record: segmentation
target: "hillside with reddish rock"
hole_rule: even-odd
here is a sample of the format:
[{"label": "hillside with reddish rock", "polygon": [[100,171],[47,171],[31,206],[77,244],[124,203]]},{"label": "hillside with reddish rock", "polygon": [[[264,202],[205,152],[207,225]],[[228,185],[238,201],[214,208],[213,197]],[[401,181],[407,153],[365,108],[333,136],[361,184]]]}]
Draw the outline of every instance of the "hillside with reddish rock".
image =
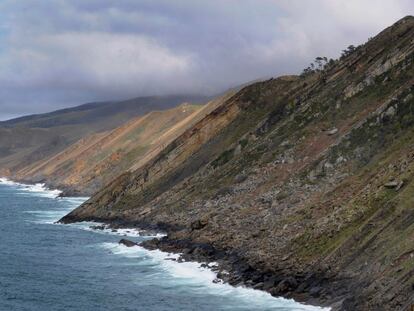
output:
[{"label": "hillside with reddish rock", "polygon": [[0,122],[0,175],[15,178],[18,171],[31,167],[36,163],[46,161],[82,139],[91,140],[94,135],[101,136],[135,118],[144,116],[152,111],[161,111],[175,107],[183,103],[202,104],[208,101],[208,97],[191,95],[176,95],[172,96],[164,96],[142,97],[121,101],[101,102],[91,103],[43,114],[27,116]]},{"label": "hillside with reddish rock", "polygon": [[123,172],[128,170],[148,154],[168,143],[168,138],[164,139],[160,137],[166,132],[175,128],[179,131],[179,124],[183,121],[191,122],[192,117],[201,106],[184,104],[168,110],[151,112],[141,117],[138,117],[111,131],[98,133],[85,137],[56,155],[45,160],[40,160],[14,173],[15,179],[28,181],[45,180],[49,184],[60,189],[66,189],[67,193],[87,195],[91,194]]}]

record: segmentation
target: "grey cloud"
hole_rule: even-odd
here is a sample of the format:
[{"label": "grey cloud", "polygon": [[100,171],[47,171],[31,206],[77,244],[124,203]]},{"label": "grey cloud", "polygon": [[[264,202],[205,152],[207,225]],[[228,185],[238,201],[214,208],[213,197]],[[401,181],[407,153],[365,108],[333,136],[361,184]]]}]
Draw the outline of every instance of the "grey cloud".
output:
[{"label": "grey cloud", "polygon": [[180,0],[123,0],[119,1],[99,0],[4,0],[0,5],[0,80],[0,119],[12,115],[46,111],[90,101],[127,98],[134,96],[176,93],[215,93],[231,86],[261,77],[292,73],[296,73],[315,57],[321,55],[335,58],[346,45],[360,43],[405,15],[413,13],[414,4],[407,0],[345,0],[332,1],[328,0],[303,1],[299,0],[214,0],[210,1]]}]

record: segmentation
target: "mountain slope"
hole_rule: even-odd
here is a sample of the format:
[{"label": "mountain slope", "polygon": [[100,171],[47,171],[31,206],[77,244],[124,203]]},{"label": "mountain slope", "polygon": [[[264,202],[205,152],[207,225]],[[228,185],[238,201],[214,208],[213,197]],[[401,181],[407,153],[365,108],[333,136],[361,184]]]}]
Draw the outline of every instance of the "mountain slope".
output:
[{"label": "mountain slope", "polygon": [[406,17],[351,53],[322,71],[299,77],[283,77],[247,86],[233,96],[220,102],[211,111],[141,166],[122,175],[106,186],[84,204],[63,218],[63,222],[97,220],[125,226],[130,225],[167,230],[168,238],[147,243],[147,247],[157,247],[170,251],[181,251],[190,259],[218,261],[231,275],[220,274],[233,284],[244,284],[279,295],[319,304],[330,305],[342,310],[407,310],[414,302],[414,211],[412,203],[414,185],[414,17]]},{"label": "mountain slope", "polygon": [[74,107],[43,114],[27,116],[0,122],[0,127],[4,127],[49,128],[58,126],[73,125],[82,125],[86,124],[93,125],[97,122],[97,126],[103,129],[114,128],[121,125],[132,117],[144,115],[151,111],[162,110],[174,107],[184,102],[203,103],[207,101],[208,97],[204,96],[190,95],[173,95],[169,96],[157,96],[139,97],[122,101],[102,102],[90,103]]},{"label": "mountain slope", "polygon": [[185,102],[202,103],[207,99],[201,96],[184,95],[180,96],[144,97],[124,101],[86,104],[76,107],[39,115],[28,116],[7,121],[0,122],[0,174],[12,174],[35,162],[45,159],[63,150],[80,139],[89,135],[111,130],[138,116],[142,116],[153,110],[163,110],[174,107]]},{"label": "mountain slope", "polygon": [[168,131],[172,131],[182,122],[189,123],[201,106],[183,104],[178,107],[162,111],[154,111],[130,121],[120,127],[108,132],[103,132],[86,137],[75,143],[53,157],[36,162],[15,173],[14,177],[20,180],[27,180],[31,182],[44,181],[60,189],[70,189],[71,194],[90,195],[114,178],[134,165],[154,149],[161,148],[167,141],[163,140],[161,136]]},{"label": "mountain slope", "polygon": [[45,182],[51,187],[62,189],[65,195],[91,195],[120,174],[126,171],[134,171],[143,165],[156,154],[160,153],[168,144],[208,113],[219,103],[236,92],[231,90],[216,100],[208,103],[204,106],[192,105],[185,103],[171,109],[160,111],[153,111],[143,116],[138,117],[111,131],[102,132],[85,137],[53,156],[34,162],[13,174],[13,178],[25,182]]}]

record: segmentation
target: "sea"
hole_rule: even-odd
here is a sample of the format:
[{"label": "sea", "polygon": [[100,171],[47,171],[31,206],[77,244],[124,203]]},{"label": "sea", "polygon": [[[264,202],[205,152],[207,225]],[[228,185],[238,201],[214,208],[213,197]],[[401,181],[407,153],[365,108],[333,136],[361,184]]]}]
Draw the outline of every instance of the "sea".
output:
[{"label": "sea", "polygon": [[84,202],[88,198],[58,198],[60,191],[47,189],[43,184],[23,185],[0,177],[0,311],[137,311],[236,310],[274,310],[285,311],[308,310],[324,310],[321,308],[303,305],[288,299],[276,298],[262,291],[211,282],[217,277],[210,269],[201,267],[200,263],[188,262],[180,263],[176,261],[177,255],[164,253],[160,251],[148,251],[138,246],[129,248],[118,243],[122,237],[138,242],[152,237],[142,237],[137,230],[128,229],[116,230],[95,230],[90,227],[97,223],[79,223],[70,225],[56,224],[57,220]]}]

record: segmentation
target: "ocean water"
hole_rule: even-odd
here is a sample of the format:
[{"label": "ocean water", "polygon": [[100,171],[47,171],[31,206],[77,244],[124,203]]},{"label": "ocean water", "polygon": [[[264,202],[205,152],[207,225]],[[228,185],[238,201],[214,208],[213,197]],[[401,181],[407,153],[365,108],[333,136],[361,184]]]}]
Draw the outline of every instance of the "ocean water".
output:
[{"label": "ocean water", "polygon": [[235,288],[225,284],[213,284],[215,274],[196,263],[178,263],[171,259],[177,257],[158,251],[148,251],[140,247],[128,248],[118,244],[119,239],[125,235],[137,242],[143,239],[135,230],[121,230],[117,232],[92,230],[89,223],[69,225],[54,224],[56,220],[83,202],[87,198],[56,198],[59,192],[45,189],[42,185],[26,186],[0,179],[0,311],[56,311],[60,310],[87,311],[148,310],[155,311],[180,310],[287,310],[323,310],[320,308],[302,305],[291,300],[272,297],[264,292],[243,288]]}]

